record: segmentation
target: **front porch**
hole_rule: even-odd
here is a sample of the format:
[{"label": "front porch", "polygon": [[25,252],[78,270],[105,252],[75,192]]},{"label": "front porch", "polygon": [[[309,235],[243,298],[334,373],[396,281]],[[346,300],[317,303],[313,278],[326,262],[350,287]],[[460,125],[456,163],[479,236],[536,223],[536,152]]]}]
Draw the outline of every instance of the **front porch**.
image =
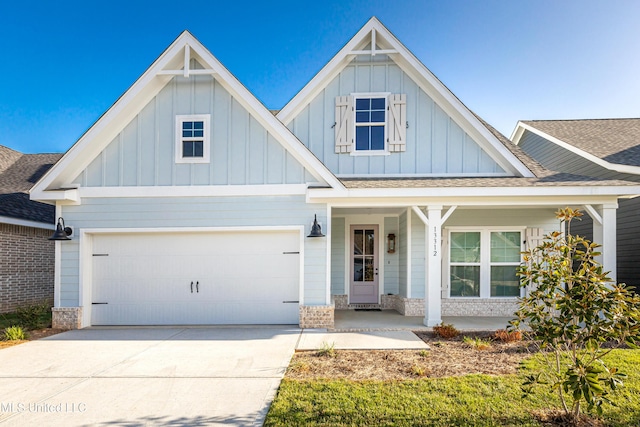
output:
[{"label": "front porch", "polygon": [[[424,325],[424,316],[405,316],[394,310],[368,311],[344,310],[335,310],[334,317],[334,328],[328,330],[339,332],[374,331],[413,330],[431,330],[432,328]],[[505,329],[508,323],[513,317],[486,317],[464,316],[443,316],[442,321],[446,324],[452,324],[458,329],[462,331],[470,331],[475,330],[492,331],[500,329]]]}]

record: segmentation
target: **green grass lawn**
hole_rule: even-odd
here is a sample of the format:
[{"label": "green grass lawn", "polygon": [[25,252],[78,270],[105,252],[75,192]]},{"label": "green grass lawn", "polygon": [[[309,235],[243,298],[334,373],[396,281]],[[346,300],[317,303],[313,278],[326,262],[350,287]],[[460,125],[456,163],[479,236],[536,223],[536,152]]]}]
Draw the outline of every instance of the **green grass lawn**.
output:
[{"label": "green grass lawn", "polygon": [[[387,382],[382,381],[314,380],[284,380],[267,416],[265,426],[319,425],[326,426],[539,426],[531,414],[531,410],[547,408],[558,403],[554,396],[548,395],[522,399],[520,390],[521,376],[527,372],[536,361],[528,360],[523,366],[519,375],[491,376],[483,375]],[[618,407],[605,407],[604,422],[611,426],[640,426],[640,350],[615,350],[606,359],[612,366],[616,366],[629,375],[624,387],[613,399]]]}]

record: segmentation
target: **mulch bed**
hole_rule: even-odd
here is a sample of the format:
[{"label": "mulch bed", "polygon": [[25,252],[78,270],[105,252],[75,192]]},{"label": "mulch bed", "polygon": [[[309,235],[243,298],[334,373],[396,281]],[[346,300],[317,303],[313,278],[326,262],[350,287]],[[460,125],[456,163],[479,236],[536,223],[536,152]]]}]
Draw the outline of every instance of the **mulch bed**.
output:
[{"label": "mulch bed", "polygon": [[39,329],[27,331],[27,339],[25,340],[4,341],[0,340],[0,349],[11,347],[16,345],[43,338],[60,333],[67,331],[63,329],[46,328],[42,328],[44,329]]},{"label": "mulch bed", "polygon": [[[429,350],[335,350],[332,355],[323,355],[319,352],[313,351],[298,352],[294,356],[286,374],[287,379],[317,379],[321,378],[359,380],[392,380],[415,379],[421,377],[435,378],[471,374],[485,374],[494,375],[515,374],[520,362],[532,353],[529,345],[523,341],[508,343],[493,341],[488,349],[481,350],[471,347],[462,342],[462,336],[447,340],[437,337],[431,332],[419,331],[415,334],[429,345]],[[464,335],[489,339],[491,332],[476,332]]]}]

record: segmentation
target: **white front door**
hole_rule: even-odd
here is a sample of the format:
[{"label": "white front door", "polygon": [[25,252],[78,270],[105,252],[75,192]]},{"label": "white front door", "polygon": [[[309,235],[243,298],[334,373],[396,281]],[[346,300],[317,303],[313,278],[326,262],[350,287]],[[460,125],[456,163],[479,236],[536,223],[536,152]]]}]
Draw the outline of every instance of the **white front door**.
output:
[{"label": "white front door", "polygon": [[299,320],[299,233],[294,231],[253,231],[249,232],[165,233],[98,234],[94,237],[92,258],[93,276],[91,325],[247,324],[297,324]]},{"label": "white front door", "polygon": [[378,267],[378,225],[351,225],[351,260],[350,265],[351,269],[350,292],[350,303],[355,304],[374,304],[378,303],[379,294]]}]

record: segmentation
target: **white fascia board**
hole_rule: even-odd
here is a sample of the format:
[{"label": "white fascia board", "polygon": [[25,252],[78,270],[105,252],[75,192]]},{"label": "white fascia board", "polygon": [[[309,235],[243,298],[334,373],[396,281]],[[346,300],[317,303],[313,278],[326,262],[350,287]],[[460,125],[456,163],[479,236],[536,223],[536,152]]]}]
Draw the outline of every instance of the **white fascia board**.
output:
[{"label": "white fascia board", "polygon": [[77,203],[81,200],[77,189],[53,190],[43,191],[38,188],[34,187],[30,192],[30,199],[36,201],[45,203],[66,202]]},{"label": "white fascia board", "polygon": [[330,81],[344,69],[354,56],[354,48],[363,43],[371,31],[376,31],[397,53],[388,54],[399,67],[413,79],[423,91],[433,98],[440,107],[461,126],[463,130],[476,139],[503,169],[513,174],[525,177],[534,177],[533,173],[484,126],[452,92],[439,80],[381,23],[373,16],[352,38],[277,115],[282,123],[289,124],[325,87]]},{"label": "white fascia board", "polygon": [[306,184],[286,184],[284,185],[228,185],[206,186],[156,186],[134,187],[83,187],[79,189],[79,194],[81,198],[129,198],[133,197],[137,198],[148,197],[221,197],[244,196],[276,196],[305,195],[308,187]]},{"label": "white fascia board", "polygon": [[[465,205],[465,199],[480,199],[488,197],[496,197],[503,200],[516,197],[568,197],[577,196],[582,198],[587,197],[610,196],[615,197],[634,196],[640,194],[640,185],[628,186],[593,186],[585,185],[583,186],[529,187],[454,187],[369,189],[347,189],[342,192],[335,192],[330,189],[310,189],[307,198],[309,202],[315,202],[328,200],[353,199],[388,199],[392,204],[394,200],[402,198],[451,198],[460,199],[459,205]],[[334,208],[338,205],[334,203]]]},{"label": "white fascia board", "polygon": [[561,140],[535,128],[529,125],[519,122],[513,136],[517,137],[517,143],[514,138],[514,143],[518,144],[525,131],[531,132],[579,156],[606,169],[616,172],[636,175],[640,175],[640,167],[636,166],[622,165],[608,162],[599,157],[589,153]]},{"label": "white fascia board", "polygon": [[4,216],[0,216],[0,223],[28,227],[41,229],[54,230],[57,228],[54,224],[40,222],[36,221],[26,220],[9,217]]}]

